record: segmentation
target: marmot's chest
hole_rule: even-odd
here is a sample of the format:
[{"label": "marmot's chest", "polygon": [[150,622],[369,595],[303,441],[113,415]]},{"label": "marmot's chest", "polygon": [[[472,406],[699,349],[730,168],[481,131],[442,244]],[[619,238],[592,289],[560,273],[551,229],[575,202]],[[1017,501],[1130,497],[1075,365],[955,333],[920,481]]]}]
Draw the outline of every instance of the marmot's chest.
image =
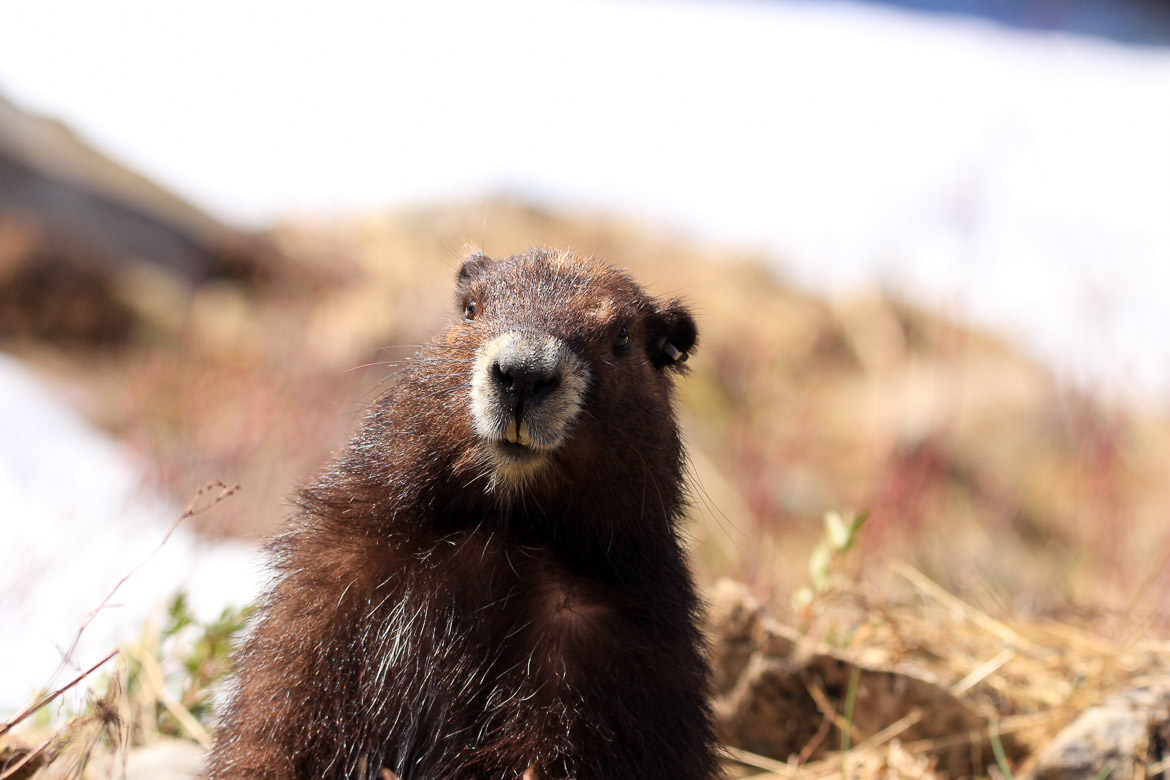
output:
[{"label": "marmot's chest", "polygon": [[470,652],[477,646],[491,646],[532,672],[550,673],[559,679],[602,669],[644,623],[637,613],[643,600],[576,566],[565,564],[551,549],[524,544],[476,531],[444,539],[434,552],[428,578],[433,599],[447,602],[451,614],[461,617],[451,629],[463,633]]}]

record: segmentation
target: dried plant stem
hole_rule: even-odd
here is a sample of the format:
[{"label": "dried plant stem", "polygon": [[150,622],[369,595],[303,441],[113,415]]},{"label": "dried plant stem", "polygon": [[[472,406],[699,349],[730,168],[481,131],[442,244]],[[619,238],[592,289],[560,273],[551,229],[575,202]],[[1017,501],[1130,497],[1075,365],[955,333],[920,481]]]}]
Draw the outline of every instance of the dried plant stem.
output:
[{"label": "dried plant stem", "polygon": [[786,763],[750,752],[742,749],[724,745],[724,749],[732,759],[740,763],[774,774],[781,775],[785,777],[795,777],[798,773],[799,769]]},{"label": "dried plant stem", "polygon": [[[174,521],[156,547],[118,581],[98,606],[83,621],[67,651],[63,655],[61,663],[50,679],[55,678],[66,664],[70,663],[82,635],[98,614],[108,607],[110,601],[121,587],[165,546],[175,531],[185,520],[209,510],[230,496],[239,489],[238,485],[229,486],[217,480],[206,484],[198,490],[181,515]],[[219,491],[206,506],[199,506],[199,501],[208,493],[218,488]]]},{"label": "dried plant stem", "polygon": [[[806,688],[823,716],[837,727],[841,733],[843,746],[847,746],[854,734],[854,729],[850,720],[837,712],[828,694],[818,680],[813,679],[806,673],[802,671],[801,676]],[[848,690],[847,692],[846,706],[851,718],[851,705],[848,699]],[[854,667],[854,671],[859,682],[860,670]],[[846,734],[850,735],[849,740],[845,739]],[[853,678],[851,678],[851,688],[853,684]]]},{"label": "dried plant stem", "polygon": [[830,719],[824,719],[818,729],[804,746],[798,755],[796,761],[796,765],[798,766],[807,762],[831,731],[832,725]]},{"label": "dried plant stem", "polygon": [[955,697],[960,696],[992,674],[1015,657],[1015,652],[1009,648],[1004,650],[993,658],[978,667],[957,683],[951,687],[950,692]]},{"label": "dried plant stem", "polygon": [[156,661],[147,653],[138,654],[133,648],[127,648],[127,652],[139,663],[143,672],[143,678],[149,686],[154,697],[166,707],[188,734],[206,748],[210,748],[212,742],[210,734],[166,688],[162,673]]},{"label": "dried plant stem", "polygon": [[1007,643],[1033,657],[1042,658],[1052,654],[1049,650],[1029,640],[1007,626],[949,593],[916,569],[903,562],[897,561],[891,565],[893,571],[905,578],[926,595]]},{"label": "dried plant stem", "polygon": [[11,729],[35,712],[53,701],[117,655],[120,651],[114,650],[101,660],[66,684],[53,692],[45,695],[27,707],[0,728],[0,736],[7,734]]},{"label": "dried plant stem", "polygon": [[925,714],[925,710],[918,706],[901,718],[857,745],[857,750],[870,749],[875,749],[896,738],[903,732],[921,721]]},{"label": "dried plant stem", "polygon": [[[902,745],[903,749],[912,754],[970,744],[983,740],[987,733],[982,729],[972,729],[942,737],[924,739]],[[999,735],[1014,733],[1038,725],[1051,722],[1052,712],[1040,712],[1009,716],[999,720],[996,732]]]}]

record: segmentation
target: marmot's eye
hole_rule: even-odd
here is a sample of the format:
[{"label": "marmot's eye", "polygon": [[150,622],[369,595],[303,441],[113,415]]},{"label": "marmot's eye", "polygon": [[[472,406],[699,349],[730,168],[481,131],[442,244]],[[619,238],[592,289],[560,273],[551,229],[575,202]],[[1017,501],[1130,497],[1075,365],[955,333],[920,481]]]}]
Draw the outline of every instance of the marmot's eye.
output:
[{"label": "marmot's eye", "polygon": [[630,339],[627,327],[622,327],[619,332],[614,345],[616,349],[623,349],[629,347]]},{"label": "marmot's eye", "polygon": [[473,299],[464,304],[463,316],[465,321],[469,322],[475,319],[477,311],[477,304]]}]

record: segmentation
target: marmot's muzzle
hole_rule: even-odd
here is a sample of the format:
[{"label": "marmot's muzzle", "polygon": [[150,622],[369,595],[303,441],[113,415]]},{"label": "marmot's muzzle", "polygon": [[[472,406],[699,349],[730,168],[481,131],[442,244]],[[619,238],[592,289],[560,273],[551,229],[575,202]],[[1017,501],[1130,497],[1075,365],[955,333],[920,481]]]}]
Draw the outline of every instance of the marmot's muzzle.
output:
[{"label": "marmot's muzzle", "polygon": [[[472,408],[476,433],[488,445],[506,445],[503,451],[513,458],[557,449],[569,436],[571,426],[580,411],[589,373],[583,362],[560,340],[548,335],[509,331],[488,342],[479,350],[472,379]],[[522,448],[530,452],[517,451],[511,448]]]}]

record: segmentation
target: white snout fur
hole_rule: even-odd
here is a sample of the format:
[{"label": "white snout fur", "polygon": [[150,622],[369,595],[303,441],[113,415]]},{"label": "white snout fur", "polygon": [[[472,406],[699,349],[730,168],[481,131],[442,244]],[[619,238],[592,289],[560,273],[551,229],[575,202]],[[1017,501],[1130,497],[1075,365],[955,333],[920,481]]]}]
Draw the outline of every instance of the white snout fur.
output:
[{"label": "white snout fur", "polygon": [[[589,379],[588,367],[561,341],[551,336],[509,331],[489,341],[478,350],[471,380],[471,405],[475,432],[481,441],[493,472],[499,477],[524,479],[544,461],[539,456],[557,449],[570,437],[574,423],[581,411]],[[502,357],[559,375],[559,384],[540,400],[526,406],[518,424],[513,412],[510,394],[492,379],[492,365]],[[528,452],[501,452],[501,443],[521,444]]]}]

